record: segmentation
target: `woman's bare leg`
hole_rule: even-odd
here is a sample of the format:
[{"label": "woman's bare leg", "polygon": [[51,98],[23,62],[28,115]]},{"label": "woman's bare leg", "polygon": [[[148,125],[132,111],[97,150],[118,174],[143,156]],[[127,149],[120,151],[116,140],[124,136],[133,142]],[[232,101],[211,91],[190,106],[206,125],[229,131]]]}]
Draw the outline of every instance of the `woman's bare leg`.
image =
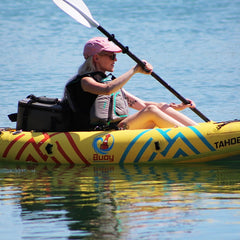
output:
[{"label": "woman's bare leg", "polygon": [[159,109],[168,115],[184,125],[185,126],[192,126],[197,125],[197,123],[188,117],[181,113],[182,112],[177,111],[168,105],[169,104],[163,103],[159,103],[158,106]]},{"label": "woman's bare leg", "polygon": [[142,110],[126,118],[118,124],[120,128],[124,128],[126,125],[128,129],[147,129],[152,128],[156,126],[160,128],[175,127],[179,126],[183,126],[185,125],[176,120],[158,108],[159,107],[154,105],[150,105],[148,106]]}]

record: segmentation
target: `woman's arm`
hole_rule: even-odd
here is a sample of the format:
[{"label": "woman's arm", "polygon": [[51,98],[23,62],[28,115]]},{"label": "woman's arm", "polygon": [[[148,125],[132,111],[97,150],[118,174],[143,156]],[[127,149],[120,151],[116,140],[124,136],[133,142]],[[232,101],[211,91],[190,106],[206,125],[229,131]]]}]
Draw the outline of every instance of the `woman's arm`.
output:
[{"label": "woman's arm", "polygon": [[147,71],[143,69],[138,65],[137,65],[122,75],[118,77],[112,81],[110,81],[105,84],[100,83],[95,81],[93,78],[89,77],[84,77],[81,82],[82,89],[87,92],[89,92],[98,95],[109,95],[117,91],[123,87],[130,79],[134,74],[139,73],[147,74],[151,74],[152,70],[152,66],[148,63],[144,61],[146,65],[145,64],[145,69],[147,69],[150,71]]},{"label": "woman's arm", "polygon": [[125,95],[126,95],[127,103],[128,101],[128,106],[136,110],[142,110],[145,106],[146,108],[146,103],[148,103],[143,100],[131,94],[124,89],[122,89]]},{"label": "woman's arm", "polygon": [[97,95],[109,95],[117,91],[125,85],[129,80],[136,72],[135,67],[133,69],[132,67],[129,71],[117,78],[104,84],[98,82],[93,79],[94,78],[88,77],[84,77],[81,81],[81,85],[83,90]]},{"label": "woman's arm", "polygon": [[[141,110],[145,107],[149,105],[154,105],[159,106],[159,104],[159,103],[153,102],[145,101],[131,94],[124,89],[123,88],[123,92],[125,93],[127,100],[129,108],[130,107],[136,110]],[[192,108],[196,107],[195,103],[192,100],[186,99],[191,102],[189,104],[179,103],[181,104],[171,103],[170,102],[169,107],[171,107],[176,110],[179,111],[183,110],[189,107]],[[162,105],[162,103],[161,102],[160,105]]]},{"label": "woman's arm", "polygon": [[190,108],[195,108],[196,106],[194,102],[192,100],[188,99],[187,100],[191,103],[187,104],[182,103],[178,104],[174,103],[170,103],[169,106],[178,111],[185,110],[183,109]]}]

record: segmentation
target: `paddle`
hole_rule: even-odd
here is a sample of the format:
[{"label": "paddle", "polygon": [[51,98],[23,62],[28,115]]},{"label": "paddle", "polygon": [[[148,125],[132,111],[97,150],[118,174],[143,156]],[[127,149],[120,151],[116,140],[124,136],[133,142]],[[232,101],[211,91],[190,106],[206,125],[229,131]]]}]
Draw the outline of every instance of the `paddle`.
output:
[{"label": "paddle", "polygon": [[[90,28],[94,27],[101,31],[104,35],[108,37],[109,41],[113,41],[116,45],[122,49],[122,52],[126,54],[142,67],[144,68],[145,64],[137,57],[131,52],[127,46],[123,46],[115,37],[113,34],[111,34],[104,29],[96,20],[94,20],[88,8],[82,0],[53,0],[54,3],[65,12],[73,18],[78,22],[85,26]],[[189,104],[189,101],[187,100],[176,91],[154,72],[150,74],[157,80],[172,93],[185,104]],[[189,108],[195,113],[206,122],[210,121],[207,117],[202,114],[197,108]]]}]

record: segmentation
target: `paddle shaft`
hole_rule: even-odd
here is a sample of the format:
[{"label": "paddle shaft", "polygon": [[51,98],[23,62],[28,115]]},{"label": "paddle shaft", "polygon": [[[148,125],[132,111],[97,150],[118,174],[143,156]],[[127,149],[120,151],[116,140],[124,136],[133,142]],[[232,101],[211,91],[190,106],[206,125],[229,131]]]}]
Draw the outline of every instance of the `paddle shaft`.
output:
[{"label": "paddle shaft", "polygon": [[[96,28],[100,31],[106,36],[108,37],[109,41],[110,41],[114,42],[117,46],[121,48],[123,53],[128,55],[131,58],[138,64],[142,67],[145,68],[145,64],[137,57],[130,51],[128,47],[124,46],[117,40],[113,34],[111,34],[105,30],[102,26],[101,27],[100,25]],[[172,93],[180,100],[185,104],[187,104],[190,102],[187,100],[169,85],[159,76],[154,72],[153,72],[150,74],[166,88]],[[189,108],[195,113],[206,122],[207,122],[211,121],[196,108]]]}]

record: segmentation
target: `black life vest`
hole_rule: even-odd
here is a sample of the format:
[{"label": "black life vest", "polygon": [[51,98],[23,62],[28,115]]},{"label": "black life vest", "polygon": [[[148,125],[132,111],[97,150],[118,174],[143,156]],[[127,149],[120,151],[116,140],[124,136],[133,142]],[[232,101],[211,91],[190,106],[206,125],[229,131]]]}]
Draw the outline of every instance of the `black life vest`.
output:
[{"label": "black life vest", "polygon": [[82,75],[77,75],[72,78],[67,84],[65,88],[64,101],[68,106],[71,111],[72,124],[71,129],[76,131],[81,130],[90,130],[99,125],[108,125],[113,122],[120,121],[124,118],[128,116],[128,106],[126,98],[124,93],[121,89],[115,93],[108,95],[98,95],[83,91],[81,84],[81,79],[87,76],[91,77],[95,80],[104,84],[115,79],[113,75],[106,76],[103,72],[93,72]]}]

